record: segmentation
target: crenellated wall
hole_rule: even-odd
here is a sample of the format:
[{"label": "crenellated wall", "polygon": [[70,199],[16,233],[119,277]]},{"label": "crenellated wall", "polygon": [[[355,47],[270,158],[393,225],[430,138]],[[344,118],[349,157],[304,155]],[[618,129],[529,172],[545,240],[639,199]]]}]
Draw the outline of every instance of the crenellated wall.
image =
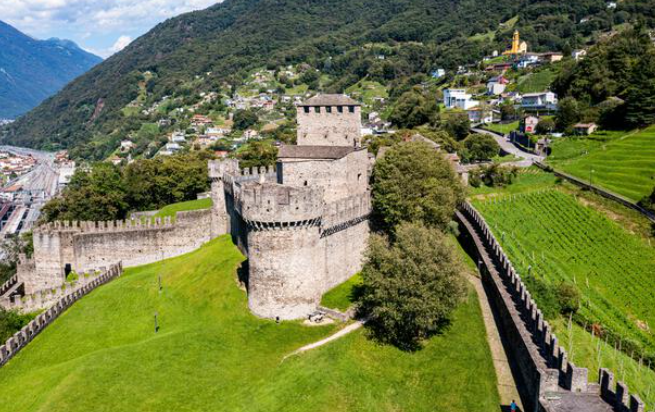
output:
[{"label": "crenellated wall", "polygon": [[112,280],[121,275],[122,271],[122,266],[120,262],[112,266],[107,270],[94,277],[88,282],[74,289],[53,302],[52,306],[38,316],[10,338],[7,341],[4,345],[0,346],[0,366],[4,365],[39,334],[43,330],[48,326],[68,308],[78,300],[98,287]]},{"label": "crenellated wall", "polygon": [[19,266],[19,281],[24,284],[26,295],[61,286],[65,280],[65,272],[70,270],[80,273],[93,271],[122,261],[126,266],[136,266],[154,262],[193,251],[217,235],[210,229],[213,225],[211,210],[198,210],[178,213],[174,222],[170,217],[144,220],[136,219],[125,221],[93,222],[55,222],[40,226],[34,232],[34,260]]}]

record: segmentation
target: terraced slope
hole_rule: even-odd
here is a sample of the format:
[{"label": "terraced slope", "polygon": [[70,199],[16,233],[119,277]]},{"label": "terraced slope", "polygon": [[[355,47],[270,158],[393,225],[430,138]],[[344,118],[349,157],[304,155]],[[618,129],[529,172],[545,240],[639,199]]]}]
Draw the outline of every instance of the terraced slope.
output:
[{"label": "terraced slope", "polygon": [[651,193],[655,184],[655,126],[643,130],[628,133],[606,132],[596,134],[588,138],[569,138],[557,139],[553,146],[553,154],[547,161],[558,169],[588,181],[591,177],[593,183],[636,201]]},{"label": "terraced slope", "polygon": [[[0,411],[232,411],[486,411],[498,409],[495,374],[476,297],[472,293],[458,310],[449,331],[430,340],[424,349],[415,353],[406,353],[370,342],[362,329],[317,350],[282,361],[283,357],[298,348],[334,333],[340,326],[307,327],[295,322],[277,323],[256,318],[248,312],[245,292],[236,286],[236,270],[243,258],[226,235],[195,252],[160,263],[127,270],[121,278],[97,290],[77,303],[0,371]],[[160,332],[154,333],[154,312],[159,314]],[[158,275],[164,283],[162,293],[158,291]]]}]

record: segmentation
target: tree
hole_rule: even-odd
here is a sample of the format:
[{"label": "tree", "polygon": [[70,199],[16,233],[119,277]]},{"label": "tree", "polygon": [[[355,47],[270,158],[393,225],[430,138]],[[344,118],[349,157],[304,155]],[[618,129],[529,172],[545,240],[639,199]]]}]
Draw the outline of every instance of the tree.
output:
[{"label": "tree", "polygon": [[374,182],[372,186],[374,215],[375,223],[383,230],[393,232],[395,226],[404,221],[422,222],[429,227],[445,228],[452,218],[455,208],[463,199],[464,191],[459,178],[447,159],[428,144],[421,142],[400,143],[386,152],[383,158],[376,162],[374,170]]},{"label": "tree", "polygon": [[559,107],[556,115],[556,119],[557,129],[570,133],[573,125],[579,121],[580,117],[580,111],[578,103],[576,99],[572,97],[567,97],[559,101]]},{"label": "tree", "polygon": [[440,115],[439,123],[439,127],[443,130],[447,132],[457,140],[462,140],[469,135],[471,126],[469,118],[467,113],[462,111],[449,111]]},{"label": "tree", "polygon": [[537,134],[543,134],[541,135],[552,133],[555,129],[556,125],[554,120],[552,118],[546,117],[541,119],[537,125],[536,130]]},{"label": "tree", "polygon": [[557,290],[557,294],[559,302],[560,308],[560,312],[565,315],[577,312],[580,307],[581,300],[581,296],[579,290],[574,284],[563,282],[558,286]]},{"label": "tree", "polygon": [[233,117],[234,125],[235,130],[245,130],[256,124],[259,120],[257,115],[254,111],[250,110],[237,110]]},{"label": "tree", "polygon": [[402,128],[411,128],[433,122],[438,111],[438,107],[434,98],[430,96],[425,96],[420,87],[414,87],[409,91],[403,93],[397,101],[389,118],[392,123]]},{"label": "tree", "polygon": [[393,243],[378,235],[373,235],[370,240],[366,262],[362,271],[362,288],[358,303],[362,314],[369,317],[368,324],[374,335],[381,341],[395,345],[405,350],[413,350],[419,348],[422,340],[437,332],[448,323],[452,312],[465,295],[466,288],[462,276],[462,266],[453,249],[442,232],[427,228],[419,223],[403,223],[398,226]]},{"label": "tree", "polygon": [[260,141],[256,141],[249,143],[245,149],[239,152],[238,157],[240,161],[239,165],[243,168],[259,167],[264,166],[266,167],[274,165],[277,159],[278,149],[268,142]]},{"label": "tree", "polygon": [[462,143],[465,149],[463,152],[467,161],[476,161],[489,160],[500,153],[500,146],[493,137],[487,134],[481,134],[477,133],[469,135]]},{"label": "tree", "polygon": [[650,50],[646,55],[641,58],[639,62],[634,68],[632,73],[630,85],[627,90],[626,97],[625,118],[629,125],[636,127],[643,126],[655,123],[655,50]]},{"label": "tree", "polygon": [[510,121],[516,119],[518,116],[517,110],[512,102],[508,100],[509,101],[504,101],[500,106],[501,116],[501,120],[506,121]]}]

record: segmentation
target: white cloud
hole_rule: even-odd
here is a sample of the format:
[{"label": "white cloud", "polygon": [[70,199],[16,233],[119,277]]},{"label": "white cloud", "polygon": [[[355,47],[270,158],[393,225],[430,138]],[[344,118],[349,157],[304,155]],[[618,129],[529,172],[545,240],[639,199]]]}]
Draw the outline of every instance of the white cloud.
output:
[{"label": "white cloud", "polygon": [[112,54],[118,52],[122,50],[129,45],[132,41],[131,37],[129,36],[123,35],[118,38],[114,44],[109,50]]},{"label": "white cloud", "polygon": [[[223,0],[20,0],[0,0],[0,19],[36,37],[65,36],[82,43],[90,49],[98,50],[103,48],[105,54],[117,51],[128,45],[130,40],[144,33],[158,23],[168,18],[187,12],[206,8]],[[112,45],[118,34],[122,34],[120,38]]]}]

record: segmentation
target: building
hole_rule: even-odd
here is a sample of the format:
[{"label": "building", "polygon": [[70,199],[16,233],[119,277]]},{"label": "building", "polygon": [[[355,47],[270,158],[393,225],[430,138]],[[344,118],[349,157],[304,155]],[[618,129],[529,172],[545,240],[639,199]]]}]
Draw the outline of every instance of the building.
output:
[{"label": "building", "polygon": [[553,63],[561,61],[564,57],[562,53],[556,52],[546,52],[541,55],[543,61],[550,63]]},{"label": "building", "polygon": [[477,101],[472,99],[472,95],[467,93],[465,89],[445,89],[443,92],[444,106],[445,104],[446,109],[458,109],[467,110],[472,108],[478,105],[480,103]]},{"label": "building", "polygon": [[520,40],[520,33],[517,29],[513,35],[512,45],[510,49],[503,52],[504,55],[508,55],[512,56],[521,55],[527,53],[528,46],[526,42]]},{"label": "building", "polygon": [[532,110],[556,110],[558,101],[556,94],[549,91],[544,92],[524,94],[521,100],[521,107],[525,109]]},{"label": "building", "polygon": [[502,76],[498,76],[490,79],[487,84],[487,94],[497,96],[503,94],[509,82],[506,78]]},{"label": "building", "polygon": [[524,133],[536,133],[536,130],[539,123],[539,118],[535,116],[528,116],[523,119],[522,125],[521,123],[521,131]]},{"label": "building", "polygon": [[593,123],[578,123],[573,126],[574,133],[580,135],[590,135],[596,132],[598,128],[597,124]]},{"label": "building", "polygon": [[582,59],[587,55],[587,51],[584,49],[580,49],[578,50],[574,50],[572,53],[572,58],[576,61],[578,61]]},{"label": "building", "polygon": [[305,318],[317,310],[323,293],[360,272],[369,233],[369,218],[371,211],[370,177],[372,160],[366,148],[361,146],[361,106],[345,96],[328,95],[311,98],[298,107],[298,145],[280,146],[276,167],[241,170],[237,159],[210,160],[212,209],[178,212],[175,222],[169,218],[145,222],[139,219],[111,222],[52,222],[34,229],[34,259],[21,263],[15,283],[27,294],[61,287],[69,272],[86,273],[121,262],[126,266],[142,265],[190,252],[217,236],[229,234],[248,259],[247,271],[242,279],[247,285],[249,307],[256,316],[273,319],[292,319]]},{"label": "building", "polygon": [[186,136],[184,132],[177,131],[177,132],[172,133],[169,139],[171,142],[176,143],[185,143],[186,141]]},{"label": "building", "polygon": [[444,69],[440,68],[438,68],[431,73],[432,78],[437,79],[444,77],[446,75],[446,71]]},{"label": "building", "polygon": [[480,123],[486,124],[491,123],[500,118],[500,113],[489,108],[483,108],[479,106],[475,107],[467,110],[468,117],[470,122],[475,124]]}]

